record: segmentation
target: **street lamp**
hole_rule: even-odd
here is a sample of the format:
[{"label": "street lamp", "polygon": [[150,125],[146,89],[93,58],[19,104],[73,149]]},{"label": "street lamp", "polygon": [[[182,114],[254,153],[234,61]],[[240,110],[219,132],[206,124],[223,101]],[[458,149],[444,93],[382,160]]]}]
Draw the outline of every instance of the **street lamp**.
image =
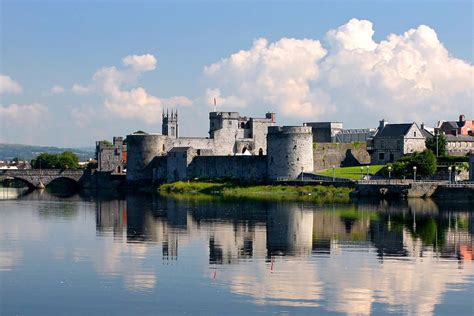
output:
[{"label": "street lamp", "polygon": [[369,166],[366,166],[366,172],[368,181],[370,179],[369,176]]},{"label": "street lamp", "polygon": [[451,174],[452,168],[450,165],[448,168],[449,175],[448,180],[449,183],[451,183]]},{"label": "street lamp", "polygon": [[361,181],[363,178],[363,166],[360,167],[361,175]]},{"label": "street lamp", "polygon": [[417,168],[418,167],[414,166],[413,167],[414,179],[413,177],[414,181],[416,181],[416,172]]},{"label": "street lamp", "polygon": [[391,174],[392,168],[393,167],[389,166],[388,167],[389,181],[391,178]]},{"label": "street lamp", "polygon": [[333,172],[333,182],[335,182],[335,166],[334,165],[332,166]]}]

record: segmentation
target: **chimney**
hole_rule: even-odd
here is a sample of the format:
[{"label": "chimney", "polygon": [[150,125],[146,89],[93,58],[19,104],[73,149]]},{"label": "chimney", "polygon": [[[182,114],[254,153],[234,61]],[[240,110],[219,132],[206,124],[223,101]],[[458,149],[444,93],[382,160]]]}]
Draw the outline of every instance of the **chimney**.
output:
[{"label": "chimney", "polygon": [[464,122],[465,120],[465,115],[461,114],[459,117],[459,122]]},{"label": "chimney", "polygon": [[379,121],[379,130],[382,130],[387,124],[388,123],[384,120],[386,119],[383,119]]},{"label": "chimney", "polygon": [[421,125],[421,130],[424,130],[425,128],[424,129],[425,125],[424,127],[424,122],[422,122]]}]

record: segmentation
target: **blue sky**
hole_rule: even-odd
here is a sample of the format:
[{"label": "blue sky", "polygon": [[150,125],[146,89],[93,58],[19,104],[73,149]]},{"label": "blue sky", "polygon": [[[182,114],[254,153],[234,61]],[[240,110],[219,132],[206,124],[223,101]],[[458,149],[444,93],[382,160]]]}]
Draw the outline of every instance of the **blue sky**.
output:
[{"label": "blue sky", "polygon": [[[102,92],[79,95],[67,92],[74,84],[89,85],[93,74],[103,67],[121,67],[124,56],[150,54],[157,58],[156,69],[140,73],[139,77],[123,85],[124,89],[141,86],[151,95],[161,98],[184,96],[192,101],[192,105],[180,107],[182,133],[205,135],[207,128],[206,114],[209,109],[204,98],[206,89],[219,89],[222,93],[243,101],[234,110],[253,115],[264,115],[264,108],[276,110],[280,124],[296,124],[304,121],[336,119],[344,107],[336,102],[347,102],[355,95],[339,100],[337,94],[317,109],[301,111],[301,115],[293,115],[283,110],[289,97],[285,96],[283,101],[270,101],[263,106],[253,106],[252,102],[270,99],[263,95],[257,97],[235,92],[242,88],[238,83],[221,83],[233,66],[226,64],[222,65],[221,75],[204,74],[204,68],[242,50],[251,50],[254,39],[265,38],[270,44],[286,38],[319,40],[322,46],[332,55],[327,32],[342,26],[353,18],[372,22],[374,31],[373,40],[378,43],[390,34],[400,35],[411,29],[425,24],[435,31],[439,40],[452,58],[459,59],[468,64],[460,72],[472,74],[473,46],[473,5],[471,1],[401,1],[272,2],[207,2],[187,1],[169,2],[130,1],[1,1],[1,48],[0,71],[22,86],[21,93],[5,93],[1,95],[1,106],[41,104],[49,115],[47,126],[39,120],[23,122],[29,127],[23,132],[12,132],[10,124],[13,116],[21,125],[21,119],[7,111],[0,118],[0,141],[13,143],[20,142],[67,146],[91,146],[96,138],[110,138],[114,135],[124,135],[140,128],[152,132],[160,130],[160,122],[133,117],[108,115],[88,121],[84,118],[103,108],[104,100],[109,97]],[[464,111],[467,116],[472,116],[472,84],[450,93],[454,102],[462,104],[455,110]],[[377,126],[376,118],[358,119],[343,116],[345,125],[351,127]],[[414,110],[413,120],[424,120],[422,115],[431,99],[422,99],[419,111]],[[331,95],[332,88],[311,78],[311,88],[320,86],[324,93]],[[229,77],[252,84],[254,77],[247,75],[241,78],[231,73]],[[51,88],[56,85],[65,89],[64,93],[51,94]],[[439,119],[456,119],[443,116],[455,114],[439,112]],[[83,112],[81,124],[75,124],[78,114]],[[430,116],[425,119],[433,124],[436,118]],[[223,101],[226,109],[233,107]],[[327,112],[324,107],[337,109]],[[75,109],[76,117],[69,114]],[[433,110],[442,108],[442,103]]]}]

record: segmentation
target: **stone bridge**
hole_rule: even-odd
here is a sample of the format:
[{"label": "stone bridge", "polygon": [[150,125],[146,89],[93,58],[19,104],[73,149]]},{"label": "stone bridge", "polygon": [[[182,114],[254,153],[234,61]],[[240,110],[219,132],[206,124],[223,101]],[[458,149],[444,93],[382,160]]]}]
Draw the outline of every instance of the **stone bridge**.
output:
[{"label": "stone bridge", "polygon": [[63,178],[75,181],[75,182],[80,183],[81,180],[85,173],[84,170],[76,169],[78,170],[62,169],[41,169],[43,170],[35,169],[21,169],[19,170],[0,170],[0,177],[5,178],[16,179],[21,180],[27,183],[29,187],[39,188],[43,188],[53,181],[57,179]]}]

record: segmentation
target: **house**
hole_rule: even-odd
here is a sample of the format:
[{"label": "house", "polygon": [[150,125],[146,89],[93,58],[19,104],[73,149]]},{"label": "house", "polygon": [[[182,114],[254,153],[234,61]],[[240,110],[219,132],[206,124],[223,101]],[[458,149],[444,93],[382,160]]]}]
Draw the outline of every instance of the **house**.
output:
[{"label": "house", "polygon": [[453,135],[455,136],[460,135],[469,135],[474,136],[474,120],[466,120],[465,116],[461,114],[458,121],[442,121],[438,122],[437,130],[441,133]]},{"label": "house", "polygon": [[450,134],[445,135],[447,143],[446,148],[448,155],[457,156],[464,156],[470,153],[474,153],[474,136],[466,135],[459,135],[455,136]]},{"label": "house", "polygon": [[371,155],[371,164],[384,164],[395,161],[405,155],[417,152],[422,151],[426,148],[425,143],[425,137],[424,128],[423,130],[415,123],[389,124],[384,121],[386,120],[381,120],[377,132],[371,141],[369,141],[368,148]]}]

